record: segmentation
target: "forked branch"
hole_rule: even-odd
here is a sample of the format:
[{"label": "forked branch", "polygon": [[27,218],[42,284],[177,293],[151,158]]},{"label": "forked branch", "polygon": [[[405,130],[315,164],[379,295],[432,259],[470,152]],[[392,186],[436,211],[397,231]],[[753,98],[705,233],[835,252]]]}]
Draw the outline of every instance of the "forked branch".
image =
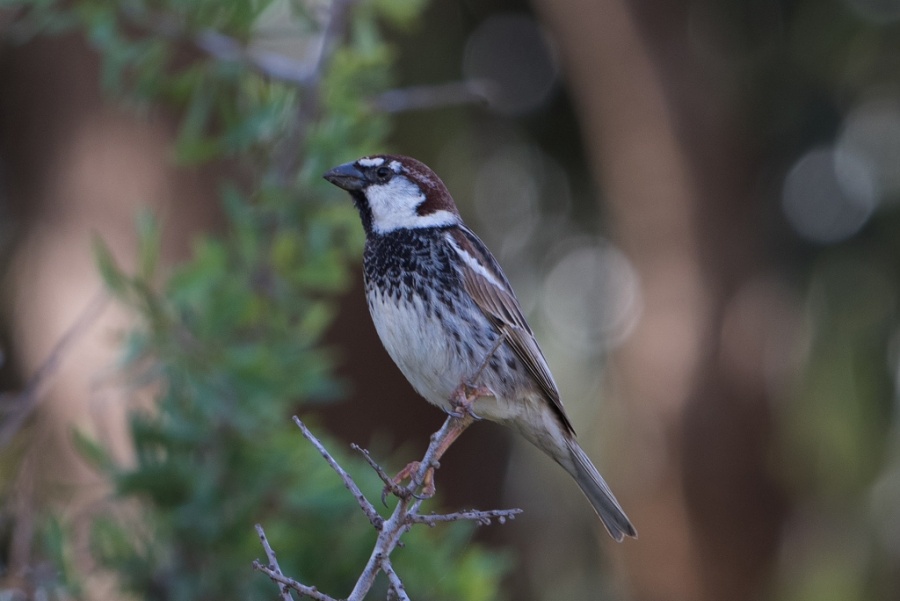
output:
[{"label": "forked branch", "polygon": [[[389,518],[383,518],[348,474],[298,417],[293,418],[304,437],[312,443],[345,484],[373,526],[379,533],[368,561],[347,601],[361,601],[371,589],[379,572],[385,573],[392,595],[401,601],[409,599],[402,581],[392,566],[390,555],[398,545],[403,534],[416,524],[434,526],[439,523],[467,520],[486,526],[495,520],[501,524],[521,513],[520,509],[493,510],[487,511],[474,510],[443,514],[419,514],[420,505],[433,493],[433,473],[439,466],[438,462],[449,446],[475,419],[469,412],[458,416],[449,416],[439,431],[432,435],[429,446],[421,460],[410,465],[410,469],[406,470],[410,481],[405,485],[391,478],[371,457],[367,451],[353,444],[354,449],[359,451],[385,484],[385,494],[390,493],[399,499]],[[253,568],[264,573],[279,586],[283,601],[289,600],[292,590],[319,601],[338,601],[312,586],[306,585],[284,575],[278,566],[274,551],[269,545],[262,527],[257,525],[257,530],[267,557],[267,565],[254,561]]]}]

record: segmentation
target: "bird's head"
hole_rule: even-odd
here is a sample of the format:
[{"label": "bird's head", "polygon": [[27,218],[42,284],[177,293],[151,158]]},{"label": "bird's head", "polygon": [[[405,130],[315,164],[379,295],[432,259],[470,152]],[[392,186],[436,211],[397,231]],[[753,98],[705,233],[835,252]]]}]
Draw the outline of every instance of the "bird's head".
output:
[{"label": "bird's head", "polygon": [[367,234],[386,234],[397,230],[452,226],[460,223],[459,213],[445,185],[431,169],[419,161],[408,157],[393,155],[372,155],[335,167],[323,175],[325,179],[350,193],[359,211]]}]

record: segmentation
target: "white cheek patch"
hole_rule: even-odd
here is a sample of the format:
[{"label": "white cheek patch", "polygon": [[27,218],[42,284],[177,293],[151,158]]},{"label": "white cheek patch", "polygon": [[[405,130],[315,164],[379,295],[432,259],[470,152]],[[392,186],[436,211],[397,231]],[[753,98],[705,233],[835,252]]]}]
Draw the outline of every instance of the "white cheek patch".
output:
[{"label": "white cheek patch", "polygon": [[384,162],[384,158],[378,157],[371,158],[365,157],[358,160],[357,163],[361,166],[367,168],[376,167],[382,165]]},{"label": "white cheek patch", "polygon": [[366,195],[372,215],[372,227],[377,232],[383,234],[400,229],[410,229],[458,224],[458,218],[455,214],[445,210],[441,210],[422,216],[417,213],[417,209],[425,200],[425,195],[416,185],[404,177],[396,177],[384,184],[367,186]]}]

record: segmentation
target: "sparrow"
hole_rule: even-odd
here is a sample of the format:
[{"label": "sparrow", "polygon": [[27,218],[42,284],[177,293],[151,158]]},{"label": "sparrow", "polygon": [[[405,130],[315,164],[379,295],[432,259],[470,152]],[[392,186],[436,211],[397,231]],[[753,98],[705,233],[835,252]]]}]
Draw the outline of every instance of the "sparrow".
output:
[{"label": "sparrow", "polygon": [[368,156],[336,167],[323,174],[326,180],[349,193],[361,218],[366,237],[364,256],[365,291],[372,320],[385,349],[416,391],[430,403],[455,416],[463,404],[458,399],[461,387],[473,394],[464,408],[474,417],[485,418],[512,428],[558,463],[573,477],[616,542],[638,534],[609,488],[578,442],[545,358],[525,318],[510,283],[486,245],[464,224],[450,193],[439,177],[421,161],[404,156],[384,154]]}]

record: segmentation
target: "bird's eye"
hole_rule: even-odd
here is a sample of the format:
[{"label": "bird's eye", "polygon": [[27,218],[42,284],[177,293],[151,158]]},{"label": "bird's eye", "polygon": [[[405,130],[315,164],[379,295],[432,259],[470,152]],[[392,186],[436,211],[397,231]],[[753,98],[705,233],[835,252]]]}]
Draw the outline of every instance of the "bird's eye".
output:
[{"label": "bird's eye", "polygon": [[391,169],[385,166],[380,166],[375,172],[376,177],[380,180],[384,181],[388,179],[392,173]]}]

